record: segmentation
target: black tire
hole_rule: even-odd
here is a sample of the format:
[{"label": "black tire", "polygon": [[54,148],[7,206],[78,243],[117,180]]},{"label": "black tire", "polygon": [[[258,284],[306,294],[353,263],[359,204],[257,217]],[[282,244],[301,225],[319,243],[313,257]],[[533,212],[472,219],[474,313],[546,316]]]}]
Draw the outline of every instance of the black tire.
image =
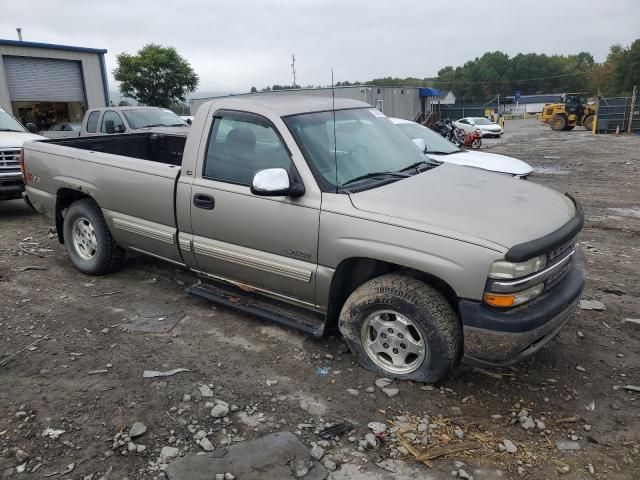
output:
[{"label": "black tire", "polygon": [[471,146],[472,146],[473,149],[480,149],[482,145],[482,140],[479,138],[478,138],[473,141]]},{"label": "black tire", "polygon": [[567,126],[567,119],[565,116],[561,115],[554,115],[550,120],[549,124],[552,130],[556,131],[560,131],[564,130]]},{"label": "black tire", "polygon": [[594,114],[589,114],[584,120],[583,125],[587,131],[592,131],[594,119],[595,119],[595,115]]},{"label": "black tire", "polygon": [[564,131],[570,131],[574,129],[575,127],[575,125],[569,125],[564,128]]},{"label": "black tire", "polygon": [[[125,251],[117,245],[110,232],[100,209],[92,199],[83,199],[75,202],[69,207],[64,217],[63,228],[65,247],[73,264],[77,269],[86,274],[100,276],[118,270],[122,265]],[[94,233],[91,237],[95,248],[77,245],[74,239],[74,229],[76,225],[80,230],[84,227],[92,229]]]},{"label": "black tire", "polygon": [[[400,274],[388,274],[373,279],[363,284],[350,295],[342,309],[339,320],[339,329],[362,367],[387,377],[424,382],[435,382],[442,379],[458,364],[462,351],[462,328],[459,319],[451,306],[441,294],[420,280]],[[373,358],[367,351],[364,342],[370,340],[370,328],[364,328],[372,318],[379,318],[377,314],[386,311],[396,312],[410,320],[415,330],[411,330],[416,338],[419,337],[427,347],[423,359],[416,355],[414,370],[403,372],[395,372],[383,367],[386,351],[382,351]],[[402,346],[399,333],[386,328],[380,330],[390,337],[384,341],[395,342],[391,345],[393,352],[398,353],[394,346]],[[392,338],[395,333],[398,337]]]}]

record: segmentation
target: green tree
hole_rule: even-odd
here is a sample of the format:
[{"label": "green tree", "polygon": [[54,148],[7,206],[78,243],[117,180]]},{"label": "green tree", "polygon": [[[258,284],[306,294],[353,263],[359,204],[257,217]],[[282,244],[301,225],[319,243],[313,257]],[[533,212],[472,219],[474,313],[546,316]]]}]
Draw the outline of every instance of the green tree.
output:
[{"label": "green tree", "polygon": [[126,100],[121,100],[118,104],[118,106],[129,106],[132,104]]},{"label": "green tree", "polygon": [[256,87],[254,86],[252,86],[250,90],[250,93],[257,93],[258,91]]},{"label": "green tree", "polygon": [[167,108],[178,102],[185,102],[187,94],[195,91],[199,81],[199,77],[193,70],[187,60],[180,56],[173,47],[164,47],[154,44],[148,44],[138,51],[136,55],[122,53],[117,56],[118,65],[113,72],[114,77],[120,84],[120,92],[125,96],[132,98],[145,105],[155,106]]}]

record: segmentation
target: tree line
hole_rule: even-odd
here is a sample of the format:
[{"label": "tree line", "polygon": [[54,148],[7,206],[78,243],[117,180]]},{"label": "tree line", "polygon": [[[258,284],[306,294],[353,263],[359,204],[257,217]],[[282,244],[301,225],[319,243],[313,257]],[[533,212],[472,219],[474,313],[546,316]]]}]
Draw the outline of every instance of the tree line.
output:
[{"label": "tree line", "polygon": [[[438,71],[437,76],[421,78],[411,77],[402,78],[394,77],[377,78],[366,82],[340,81],[335,86],[348,86],[364,84],[382,86],[430,86],[445,91],[452,90],[460,103],[487,102],[499,95],[503,96],[512,95],[518,90],[522,95],[548,93],[582,92],[593,96],[600,94],[605,96],[630,95],[634,85],[640,86],[640,39],[636,39],[630,46],[612,45],[605,61],[601,63],[595,62],[593,57],[588,51],[570,55],[518,54],[512,57],[500,51],[486,53],[457,67],[447,66]],[[274,85],[261,91],[293,87]]]}]

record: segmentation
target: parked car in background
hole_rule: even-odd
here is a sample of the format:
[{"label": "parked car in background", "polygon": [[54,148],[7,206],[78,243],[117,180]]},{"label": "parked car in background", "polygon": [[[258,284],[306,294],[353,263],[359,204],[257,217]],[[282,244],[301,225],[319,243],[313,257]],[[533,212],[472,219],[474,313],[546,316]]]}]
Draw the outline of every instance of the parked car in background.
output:
[{"label": "parked car in background", "polygon": [[62,138],[75,137],[80,135],[81,126],[81,122],[73,123],[57,123],[53,125],[50,129],[45,131],[41,131],[40,134],[48,138]]},{"label": "parked car in background", "polygon": [[468,132],[479,130],[483,137],[500,137],[503,133],[503,128],[499,125],[483,117],[465,117],[454,122],[455,126]]},{"label": "parked car in background", "polygon": [[190,125],[169,109],[156,107],[134,106],[127,107],[107,107],[88,110],[85,114],[82,124],[80,136],[106,135],[124,133],[137,133],[151,130],[169,132],[182,133],[186,134],[185,130]]},{"label": "parked car in background", "polygon": [[389,118],[393,123],[398,126],[403,133],[424,151],[429,158],[442,162],[474,167],[482,169],[511,175],[517,178],[525,179],[534,170],[530,165],[518,159],[508,156],[471,150],[464,150],[432,130],[417,123],[403,119]]},{"label": "parked car in background", "polygon": [[574,198],[531,182],[521,182],[478,169],[430,161],[378,110],[358,100],[296,95],[226,97],[202,104],[187,135],[149,132],[130,135],[99,136],[28,142],[23,149],[27,196],[36,210],[50,217],[74,267],[85,274],[104,275],[121,267],[126,248],[197,271],[204,279],[189,291],[213,302],[321,336],[338,328],[361,365],[381,376],[425,382],[439,381],[462,360],[483,365],[507,365],[531,356],[545,346],[568,321],[579,300],[584,283],[585,261],[575,242],[585,217]]},{"label": "parked car in background", "polygon": [[[25,141],[44,139],[46,138],[29,132],[23,125],[4,109],[0,108],[0,200],[20,199],[24,186],[19,163],[20,151]],[[29,124],[30,130],[35,131],[37,127],[33,124]]]}]

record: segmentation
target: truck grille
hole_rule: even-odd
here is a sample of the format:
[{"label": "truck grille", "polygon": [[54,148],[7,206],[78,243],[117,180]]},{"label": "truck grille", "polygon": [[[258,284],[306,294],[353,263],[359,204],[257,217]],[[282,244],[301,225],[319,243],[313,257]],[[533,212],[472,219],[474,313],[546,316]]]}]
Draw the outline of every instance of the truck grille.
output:
[{"label": "truck grille", "polygon": [[19,160],[20,150],[18,149],[12,149],[8,150],[0,150],[0,176],[3,174],[11,174],[12,176],[20,172]]},{"label": "truck grille", "polygon": [[[547,266],[549,266],[560,263],[571,251],[575,249],[577,241],[575,236],[573,238],[552,250],[547,253]],[[573,257],[565,265],[560,268],[552,275],[545,280],[545,290],[548,290],[561,281],[568,272],[573,262]]]}]

